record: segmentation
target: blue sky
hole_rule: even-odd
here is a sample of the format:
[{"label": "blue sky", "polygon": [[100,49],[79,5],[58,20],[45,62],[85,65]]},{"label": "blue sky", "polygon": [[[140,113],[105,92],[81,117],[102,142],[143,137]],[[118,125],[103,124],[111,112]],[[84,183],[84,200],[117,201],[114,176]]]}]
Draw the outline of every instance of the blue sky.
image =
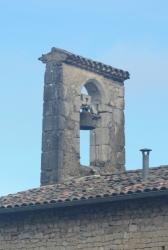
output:
[{"label": "blue sky", "polygon": [[[68,1],[46,0],[31,0],[27,1],[21,0],[10,1],[6,0],[0,0],[0,27],[1,41],[0,52],[1,57],[0,64],[0,82],[1,86],[0,97],[0,115],[1,119],[0,130],[0,195],[39,186],[40,182],[41,127],[42,117],[42,102],[44,65],[36,59],[48,51],[54,46],[65,49],[73,52],[129,71],[132,78],[125,82],[126,92],[126,108],[125,113],[126,131],[126,169],[133,169],[141,167],[141,157],[139,149],[143,147],[149,147],[153,149],[150,159],[151,166],[156,166],[168,163],[168,156],[167,149],[168,135],[167,131],[168,125],[168,86],[167,82],[168,60],[168,1],[164,0],[126,0],[106,0],[102,1],[96,0],[74,0]],[[83,161],[87,158],[83,153]]]}]

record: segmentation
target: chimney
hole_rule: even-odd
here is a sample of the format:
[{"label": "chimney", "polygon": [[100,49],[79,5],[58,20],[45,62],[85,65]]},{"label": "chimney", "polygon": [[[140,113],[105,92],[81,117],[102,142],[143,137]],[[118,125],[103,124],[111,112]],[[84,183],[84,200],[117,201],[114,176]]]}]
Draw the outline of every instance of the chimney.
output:
[{"label": "chimney", "polygon": [[152,151],[151,149],[145,148],[140,150],[142,153],[142,162],[143,166],[142,177],[144,181],[146,181],[148,177],[149,173],[149,157],[150,151]]}]

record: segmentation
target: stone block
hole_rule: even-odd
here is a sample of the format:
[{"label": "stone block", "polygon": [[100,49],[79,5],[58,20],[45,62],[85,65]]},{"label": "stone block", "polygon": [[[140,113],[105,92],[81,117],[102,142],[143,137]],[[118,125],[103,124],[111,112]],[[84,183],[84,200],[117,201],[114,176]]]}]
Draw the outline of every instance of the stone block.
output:
[{"label": "stone block", "polygon": [[122,126],[115,126],[115,136],[116,146],[121,145],[121,146],[125,145],[125,139],[124,130]]},{"label": "stone block", "polygon": [[44,133],[46,131],[50,131],[54,130],[58,128],[58,118],[54,116],[55,117],[51,116],[44,116],[43,119],[43,129]]},{"label": "stone block", "polygon": [[125,163],[125,151],[124,150],[121,152],[117,152],[117,164],[124,165]]},{"label": "stone block", "polygon": [[42,136],[42,150],[43,152],[55,150],[59,150],[58,149],[61,143],[61,138],[64,136],[57,133],[59,132],[55,131],[51,130],[51,131],[44,132]]},{"label": "stone block", "polygon": [[113,120],[117,127],[118,126],[123,126],[124,124],[124,113],[121,109],[115,108],[113,111]]},{"label": "stone block", "polygon": [[43,97],[44,99],[44,103],[45,101],[47,102],[52,100],[56,101],[57,100],[59,95],[58,90],[58,88],[56,84],[48,84],[50,85],[45,85],[44,88],[44,93]]},{"label": "stone block", "polygon": [[53,116],[51,115],[49,116],[44,116],[43,119],[43,131],[50,131],[55,130],[59,129],[57,130],[61,130],[65,129],[66,125],[66,122],[65,117],[61,116],[62,115],[57,116]]},{"label": "stone block", "polygon": [[47,152],[43,152],[42,154],[41,163],[43,167],[43,170],[47,169],[50,170],[57,170],[58,166],[58,155],[59,151],[51,151]]},{"label": "stone block", "polygon": [[59,102],[54,100],[50,101],[45,101],[43,104],[43,115],[46,116],[50,116],[48,115],[52,116],[51,115],[55,116],[59,114]]},{"label": "stone block", "polygon": [[107,128],[97,128],[91,132],[91,137],[90,144],[93,145],[109,145],[110,143],[110,138],[109,134],[110,132],[109,128],[105,127]]},{"label": "stone block", "polygon": [[46,66],[46,68],[44,80],[46,85],[49,84],[53,83],[57,84],[61,82],[62,82],[62,68],[61,64],[57,64],[56,62],[49,62]]},{"label": "stone block", "polygon": [[100,127],[106,127],[104,128],[110,127],[113,122],[113,117],[112,113],[108,112],[104,112],[106,113],[100,113],[100,125],[101,123]]}]

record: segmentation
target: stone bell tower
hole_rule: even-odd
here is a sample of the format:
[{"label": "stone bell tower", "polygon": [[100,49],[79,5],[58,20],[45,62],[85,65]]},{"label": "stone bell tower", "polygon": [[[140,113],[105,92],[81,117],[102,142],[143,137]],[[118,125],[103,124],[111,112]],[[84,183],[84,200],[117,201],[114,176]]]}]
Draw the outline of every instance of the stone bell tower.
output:
[{"label": "stone bell tower", "polygon": [[[44,185],[61,182],[68,178],[81,176],[91,169],[96,169],[101,172],[114,173],[124,170],[125,160],[124,122],[124,80],[129,79],[129,72],[114,68],[108,65],[79,56],[57,48],[52,48],[51,52],[42,56],[40,60],[46,64],[44,92],[43,117],[42,148],[41,171],[41,185]],[[90,141],[90,167],[80,166],[80,129],[91,130]],[[83,86],[87,89],[88,95],[81,94],[81,90]]]}]

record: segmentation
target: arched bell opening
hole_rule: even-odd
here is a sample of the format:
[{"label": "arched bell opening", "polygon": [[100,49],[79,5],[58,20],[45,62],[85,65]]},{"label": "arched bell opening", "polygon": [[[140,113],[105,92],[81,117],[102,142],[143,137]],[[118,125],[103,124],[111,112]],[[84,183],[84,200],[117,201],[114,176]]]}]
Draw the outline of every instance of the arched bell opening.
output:
[{"label": "arched bell opening", "polygon": [[[81,125],[80,127],[80,164],[82,165],[89,166],[90,164],[90,130],[81,130]],[[84,85],[83,87],[82,85],[81,94],[82,95],[88,96],[88,93]],[[80,117],[81,118],[82,109],[80,105]],[[80,119],[80,123],[81,123],[81,119]]]},{"label": "arched bell opening", "polygon": [[91,141],[93,137],[94,132],[93,132],[97,127],[100,119],[99,108],[99,107],[101,103],[101,96],[100,87],[96,84],[94,80],[93,81],[89,81],[81,87],[81,93],[80,114],[80,162],[82,165],[89,166],[90,164],[90,156],[91,148],[90,146],[92,142]]}]

